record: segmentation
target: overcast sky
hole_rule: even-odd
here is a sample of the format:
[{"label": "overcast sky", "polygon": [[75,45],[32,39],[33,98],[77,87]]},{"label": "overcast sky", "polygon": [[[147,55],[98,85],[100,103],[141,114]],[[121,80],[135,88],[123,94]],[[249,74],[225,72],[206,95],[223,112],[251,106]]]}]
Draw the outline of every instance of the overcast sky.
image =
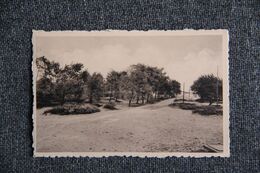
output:
[{"label": "overcast sky", "polygon": [[90,73],[99,72],[104,76],[110,71],[113,70],[119,71],[126,70],[130,65],[140,63],[153,66],[163,67],[168,75],[181,83],[185,82],[185,90],[189,90],[189,88],[192,84],[200,75],[213,73],[216,76],[218,65],[219,73],[219,77],[222,78],[222,58],[223,54],[222,45],[222,36],[210,35],[205,35],[201,36],[132,36],[134,37],[116,36],[110,37],[104,36],[94,37],[96,36],[71,37],[50,37],[46,36],[36,37],[36,57],[44,56],[49,59],[60,63],[61,65],[75,63],[83,63],[85,67]]}]

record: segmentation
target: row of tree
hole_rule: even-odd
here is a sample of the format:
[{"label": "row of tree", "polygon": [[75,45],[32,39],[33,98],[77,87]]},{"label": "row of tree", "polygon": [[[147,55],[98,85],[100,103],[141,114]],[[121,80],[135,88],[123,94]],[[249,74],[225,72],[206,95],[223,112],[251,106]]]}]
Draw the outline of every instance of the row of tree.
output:
[{"label": "row of tree", "polygon": [[50,104],[56,103],[63,104],[68,101],[74,101],[78,102],[83,101],[83,95],[88,97],[90,102],[93,102],[93,99],[99,99],[102,93],[103,83],[103,76],[99,73],[93,73],[91,76],[88,71],[83,69],[83,64],[78,63],[76,64],[67,65],[63,68],[61,68],[59,63],[54,62],[50,62],[47,58],[41,57],[36,59],[36,64],[38,69],[37,90],[36,92],[37,96],[37,102],[38,106],[44,106]]},{"label": "row of tree", "polygon": [[51,103],[55,103],[63,104],[69,101],[74,101],[79,102],[87,100],[91,103],[95,102],[99,102],[101,97],[108,97],[110,102],[113,100],[118,101],[118,99],[124,99],[129,101],[129,106],[131,106],[133,101],[136,101],[135,104],[142,104],[152,102],[159,99],[174,97],[180,93],[180,83],[175,80],[172,80],[164,73],[162,68],[153,67],[141,64],[131,65],[127,71],[118,72],[116,71],[111,71],[104,80],[103,76],[99,73],[93,73],[92,75],[86,70],[84,68],[83,64],[77,63],[61,67],[59,63],[51,61],[44,57],[40,57],[36,59],[36,64],[38,69],[37,88],[37,106],[45,106]]},{"label": "row of tree", "polygon": [[118,98],[127,99],[129,100],[129,106],[131,106],[132,101],[136,99],[136,104],[148,102],[152,102],[159,99],[166,98],[175,97],[175,95],[180,93],[180,83],[174,80],[172,80],[164,73],[162,68],[160,69],[156,67],[147,66],[142,64],[131,65],[128,71],[119,72],[113,71],[108,74],[106,80],[106,90],[109,94],[109,101],[113,98],[117,101]]}]

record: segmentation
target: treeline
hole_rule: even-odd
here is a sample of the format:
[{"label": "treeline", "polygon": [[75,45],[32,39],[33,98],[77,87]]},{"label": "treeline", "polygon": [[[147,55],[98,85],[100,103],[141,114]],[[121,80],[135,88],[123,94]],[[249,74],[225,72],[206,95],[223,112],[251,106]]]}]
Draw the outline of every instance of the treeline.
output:
[{"label": "treeline", "polygon": [[77,63],[61,67],[59,63],[51,61],[44,57],[40,57],[36,59],[37,70],[38,68],[36,99],[37,97],[37,106],[40,107],[56,104],[63,104],[67,102],[81,102],[86,101],[90,103],[96,103],[100,102],[101,97],[107,97],[110,103],[112,100],[117,101],[120,99],[128,100],[128,105],[138,104],[153,103],[153,102],[161,99],[174,97],[180,93],[180,83],[174,80],[172,80],[164,73],[162,68],[153,67],[142,64],[131,65],[127,71],[116,72],[118,71],[111,71],[105,79],[100,73],[90,74],[81,63]]},{"label": "treeline", "polygon": [[166,98],[175,97],[175,95],[180,93],[180,83],[174,80],[172,80],[164,73],[162,68],[153,67],[140,64],[131,65],[128,71],[119,72],[113,71],[108,74],[106,79],[105,88],[107,96],[109,96],[110,101],[113,97],[116,102],[118,98],[125,99],[129,99],[129,105],[130,107],[134,99],[136,104],[152,103],[157,100]]}]

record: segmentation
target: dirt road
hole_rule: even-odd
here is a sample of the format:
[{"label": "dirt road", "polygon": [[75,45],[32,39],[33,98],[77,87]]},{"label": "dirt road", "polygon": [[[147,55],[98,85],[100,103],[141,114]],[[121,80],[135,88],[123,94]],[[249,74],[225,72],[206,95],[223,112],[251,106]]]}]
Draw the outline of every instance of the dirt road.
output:
[{"label": "dirt road", "polygon": [[182,110],[177,108],[173,108],[168,106],[173,100],[168,99],[152,105],[147,105],[134,108],[120,107],[120,110],[103,110],[99,113],[80,115],[68,115],[64,116],[56,115],[42,115],[44,109],[37,110],[37,140],[36,144],[38,152],[98,152],[102,151],[113,152],[156,152],[160,151],[164,152],[168,151],[175,152],[190,152],[202,149],[203,144],[222,145],[223,141],[222,130],[222,116],[203,116],[195,114],[188,110]]}]

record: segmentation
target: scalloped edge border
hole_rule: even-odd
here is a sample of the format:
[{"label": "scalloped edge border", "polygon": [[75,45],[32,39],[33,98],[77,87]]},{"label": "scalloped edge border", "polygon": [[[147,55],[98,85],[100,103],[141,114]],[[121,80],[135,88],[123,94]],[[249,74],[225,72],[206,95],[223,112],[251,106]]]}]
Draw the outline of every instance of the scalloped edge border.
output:
[{"label": "scalloped edge border", "polygon": [[[229,135],[230,131],[230,124],[229,117],[230,119],[229,102],[229,33],[227,29],[219,29],[201,30],[186,29],[182,30],[150,30],[146,31],[138,30],[133,30],[129,31],[125,30],[117,30],[85,31],[80,31],[76,30],[70,31],[69,30],[59,31],[32,30],[32,69],[33,105],[33,132],[32,130],[33,142],[32,146],[33,148],[33,157],[90,157],[94,158],[113,157],[119,156],[120,157],[131,157],[152,158],[181,157],[193,157],[197,158],[208,157],[230,157],[230,139]],[[133,34],[136,36],[141,36],[148,35],[146,36],[167,35],[186,35],[223,35],[223,101],[223,153],[199,153],[176,152],[37,152],[36,143],[36,96],[35,98],[36,88],[37,70],[35,62],[35,56],[34,52],[36,51],[36,42],[35,37],[40,36],[81,36],[122,36],[133,36]]]}]

